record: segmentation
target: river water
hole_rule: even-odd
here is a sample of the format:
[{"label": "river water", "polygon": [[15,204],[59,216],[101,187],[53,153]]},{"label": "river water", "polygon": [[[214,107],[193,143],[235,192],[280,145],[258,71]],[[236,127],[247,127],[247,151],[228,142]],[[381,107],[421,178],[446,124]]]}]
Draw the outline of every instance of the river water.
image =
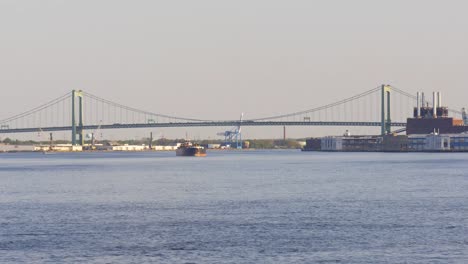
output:
[{"label": "river water", "polygon": [[292,151],[211,151],[206,158],[177,157],[171,152],[147,153],[74,153],[46,155],[35,153],[0,154],[0,263],[468,263],[468,154],[404,153],[322,153]]}]

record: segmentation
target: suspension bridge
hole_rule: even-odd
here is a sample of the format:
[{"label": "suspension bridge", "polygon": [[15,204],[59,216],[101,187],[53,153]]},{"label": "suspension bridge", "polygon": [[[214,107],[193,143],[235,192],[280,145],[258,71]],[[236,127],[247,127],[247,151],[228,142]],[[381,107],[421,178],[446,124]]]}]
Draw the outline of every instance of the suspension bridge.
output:
[{"label": "suspension bridge", "polygon": [[81,90],[75,90],[28,111],[0,120],[0,134],[9,134],[34,132],[71,131],[71,140],[73,145],[84,145],[84,136],[85,130],[135,128],[183,127],[277,126],[332,126],[351,127],[355,126],[380,127],[382,135],[391,133],[394,126],[400,131],[404,131],[407,117],[412,116],[417,97],[390,85],[382,85],[339,101],[314,108],[296,112],[244,120],[218,120],[200,119],[167,115],[138,109],[108,100]]}]

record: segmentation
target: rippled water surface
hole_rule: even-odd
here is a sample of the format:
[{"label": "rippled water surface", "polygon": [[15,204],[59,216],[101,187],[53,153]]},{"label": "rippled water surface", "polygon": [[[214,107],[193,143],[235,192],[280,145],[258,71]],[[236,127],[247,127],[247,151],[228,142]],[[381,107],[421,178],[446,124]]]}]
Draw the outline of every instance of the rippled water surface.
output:
[{"label": "rippled water surface", "polygon": [[468,263],[468,154],[317,153],[293,151],[254,151],[234,152],[211,151],[206,158],[175,157],[174,153],[134,153],[0,154],[0,263],[360,263]]}]

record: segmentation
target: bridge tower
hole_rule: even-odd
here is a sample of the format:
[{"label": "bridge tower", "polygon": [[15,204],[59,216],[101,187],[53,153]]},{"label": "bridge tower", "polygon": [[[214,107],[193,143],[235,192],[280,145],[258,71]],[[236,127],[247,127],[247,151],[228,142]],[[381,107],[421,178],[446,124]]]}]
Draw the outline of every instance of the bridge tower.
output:
[{"label": "bridge tower", "polygon": [[382,85],[381,90],[381,136],[392,133],[391,132],[391,106],[390,108],[391,98],[390,96],[391,92],[391,86],[387,85]]},{"label": "bridge tower", "polygon": [[[77,135],[79,136],[78,143],[78,144],[82,146],[84,145],[83,126],[83,95],[81,90],[78,91],[74,90],[72,92],[72,112],[72,145],[76,145],[77,143]],[[78,127],[76,124],[76,117],[75,102],[75,98],[78,97],[78,105],[79,103],[78,110],[79,110],[78,115]]]}]

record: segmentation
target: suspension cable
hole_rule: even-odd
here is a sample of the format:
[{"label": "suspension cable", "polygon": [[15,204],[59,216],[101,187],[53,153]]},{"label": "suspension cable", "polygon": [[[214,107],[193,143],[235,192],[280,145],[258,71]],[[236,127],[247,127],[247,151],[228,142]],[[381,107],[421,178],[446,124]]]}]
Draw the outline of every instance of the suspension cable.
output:
[{"label": "suspension cable", "polygon": [[329,108],[342,104],[358,99],[373,93],[379,90],[380,90],[380,86],[375,88],[359,94],[339,101],[338,102],[332,103],[319,107],[307,110],[282,115],[266,117],[262,118],[251,119],[251,121],[260,121],[265,120],[276,119],[298,115],[309,113]]},{"label": "suspension cable", "polygon": [[2,120],[0,120],[0,123],[4,123],[13,121],[13,120],[21,118],[29,115],[42,110],[56,104],[57,103],[64,100],[65,99],[67,99],[69,95],[69,93],[66,94],[61,96],[46,103],[27,111],[10,117]]},{"label": "suspension cable", "polygon": [[111,106],[133,112],[150,115],[178,120],[187,121],[197,121],[202,122],[213,121],[211,120],[196,119],[190,118],[178,117],[161,114],[154,113],[146,111],[141,110],[127,106],[111,101],[105,99],[86,92],[83,92],[83,94],[91,98],[100,102],[105,103]]}]

